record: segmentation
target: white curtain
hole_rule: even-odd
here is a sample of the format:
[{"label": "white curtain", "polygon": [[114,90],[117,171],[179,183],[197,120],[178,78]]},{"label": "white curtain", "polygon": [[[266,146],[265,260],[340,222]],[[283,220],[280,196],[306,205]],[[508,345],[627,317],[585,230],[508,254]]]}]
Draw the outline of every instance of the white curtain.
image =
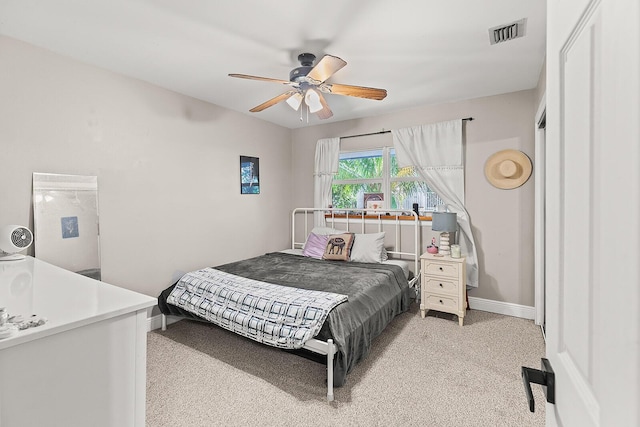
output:
[{"label": "white curtain", "polygon": [[400,167],[413,166],[419,175],[427,184],[445,203],[449,211],[456,213],[459,227],[459,243],[463,253],[466,257],[467,271],[467,286],[478,287],[478,265],[474,239],[471,229],[470,218],[464,206],[464,172],[462,142],[462,120],[450,121],[395,130],[392,131],[397,160]]},{"label": "white curtain", "polygon": [[[314,207],[319,208],[328,208],[332,203],[332,183],[334,175],[338,173],[339,160],[340,138],[319,139],[316,146],[314,176]],[[326,226],[324,213],[320,212],[315,212],[315,226]]]}]

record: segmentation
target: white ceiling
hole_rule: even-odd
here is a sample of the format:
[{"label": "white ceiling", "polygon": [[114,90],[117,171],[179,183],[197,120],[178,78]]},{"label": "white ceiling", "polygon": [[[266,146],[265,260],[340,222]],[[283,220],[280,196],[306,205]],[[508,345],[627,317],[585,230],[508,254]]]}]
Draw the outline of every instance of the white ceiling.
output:
[{"label": "white ceiling", "polygon": [[[0,0],[0,33],[94,65],[290,128],[371,116],[429,104],[436,104],[535,88],[545,56],[546,7],[544,0],[304,0],[288,1],[242,0]],[[331,77],[328,82],[381,88],[388,90],[388,97],[381,101],[327,94],[326,99],[335,116],[322,122],[312,114],[308,124],[284,102],[258,113],[249,113],[249,109],[285,91],[288,87],[274,83],[230,78],[227,73],[239,73],[288,80],[290,70],[298,66],[297,54],[310,51],[319,58],[326,53],[341,57],[348,65]],[[526,37],[493,46],[489,44],[489,28],[513,22],[523,18],[527,19]]]}]

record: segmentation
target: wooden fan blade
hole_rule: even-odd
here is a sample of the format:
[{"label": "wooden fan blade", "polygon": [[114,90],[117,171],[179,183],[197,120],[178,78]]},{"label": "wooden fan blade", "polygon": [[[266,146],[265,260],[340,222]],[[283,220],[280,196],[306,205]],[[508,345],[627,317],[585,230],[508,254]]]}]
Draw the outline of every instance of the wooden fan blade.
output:
[{"label": "wooden fan blade", "polygon": [[242,74],[228,74],[228,76],[238,78],[248,79],[255,80],[271,82],[284,84],[289,85],[294,85],[295,83],[287,80],[283,80],[264,77],[255,76]]},{"label": "wooden fan blade", "polygon": [[321,83],[328,79],[329,77],[342,68],[347,64],[345,61],[338,57],[329,55],[324,55],[321,59],[311,70],[307,75],[307,78]]},{"label": "wooden fan blade", "polygon": [[323,107],[323,109],[317,112],[316,113],[319,119],[327,119],[333,116],[333,114],[326,101],[322,93],[318,92],[320,102]]},{"label": "wooden fan blade", "polygon": [[387,95],[387,91],[384,89],[371,88],[367,87],[345,85],[339,84],[324,84],[318,87],[323,92],[348,96],[358,97],[377,100],[383,100]]},{"label": "wooden fan blade", "polygon": [[286,100],[297,92],[295,91],[288,91],[273,98],[249,110],[251,112],[259,112],[278,103]]}]

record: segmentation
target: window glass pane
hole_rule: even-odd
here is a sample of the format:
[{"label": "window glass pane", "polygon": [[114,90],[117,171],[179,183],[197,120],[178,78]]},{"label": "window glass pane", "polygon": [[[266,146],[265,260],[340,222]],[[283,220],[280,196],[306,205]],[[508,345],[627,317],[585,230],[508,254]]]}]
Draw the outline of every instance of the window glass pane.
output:
[{"label": "window glass pane", "polygon": [[364,208],[364,199],[365,193],[382,193],[382,187],[381,183],[372,183],[370,184],[336,184],[332,185],[332,199],[333,207],[339,209],[345,209]]},{"label": "window glass pane", "polygon": [[336,180],[382,178],[383,166],[382,150],[372,150],[354,153],[341,153],[339,160],[339,168],[338,173],[335,177]]},{"label": "window glass pane", "polygon": [[419,181],[408,181],[404,182],[391,182],[391,187],[392,209],[396,209],[411,210],[414,203],[418,204],[420,210],[433,211],[437,205],[444,204],[437,194],[430,190],[426,183]]},{"label": "window glass pane", "polygon": [[417,174],[413,166],[403,168],[399,168],[395,152],[395,149],[390,149],[390,177],[417,177]]}]

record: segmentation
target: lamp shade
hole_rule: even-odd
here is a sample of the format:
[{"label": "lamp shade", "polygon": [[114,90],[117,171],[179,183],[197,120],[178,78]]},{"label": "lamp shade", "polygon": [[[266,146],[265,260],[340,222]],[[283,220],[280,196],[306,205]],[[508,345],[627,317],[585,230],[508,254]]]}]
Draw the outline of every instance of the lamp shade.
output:
[{"label": "lamp shade", "polygon": [[456,213],[448,212],[432,212],[432,231],[453,232],[457,231],[457,217]]},{"label": "lamp shade", "polygon": [[307,89],[305,96],[305,102],[308,106],[311,113],[317,112],[323,109],[323,107],[320,101],[320,97],[316,91],[312,89]]},{"label": "lamp shade", "polygon": [[302,102],[303,98],[302,94],[298,93],[295,93],[290,97],[286,100],[287,104],[292,108],[297,111],[299,108]]}]

